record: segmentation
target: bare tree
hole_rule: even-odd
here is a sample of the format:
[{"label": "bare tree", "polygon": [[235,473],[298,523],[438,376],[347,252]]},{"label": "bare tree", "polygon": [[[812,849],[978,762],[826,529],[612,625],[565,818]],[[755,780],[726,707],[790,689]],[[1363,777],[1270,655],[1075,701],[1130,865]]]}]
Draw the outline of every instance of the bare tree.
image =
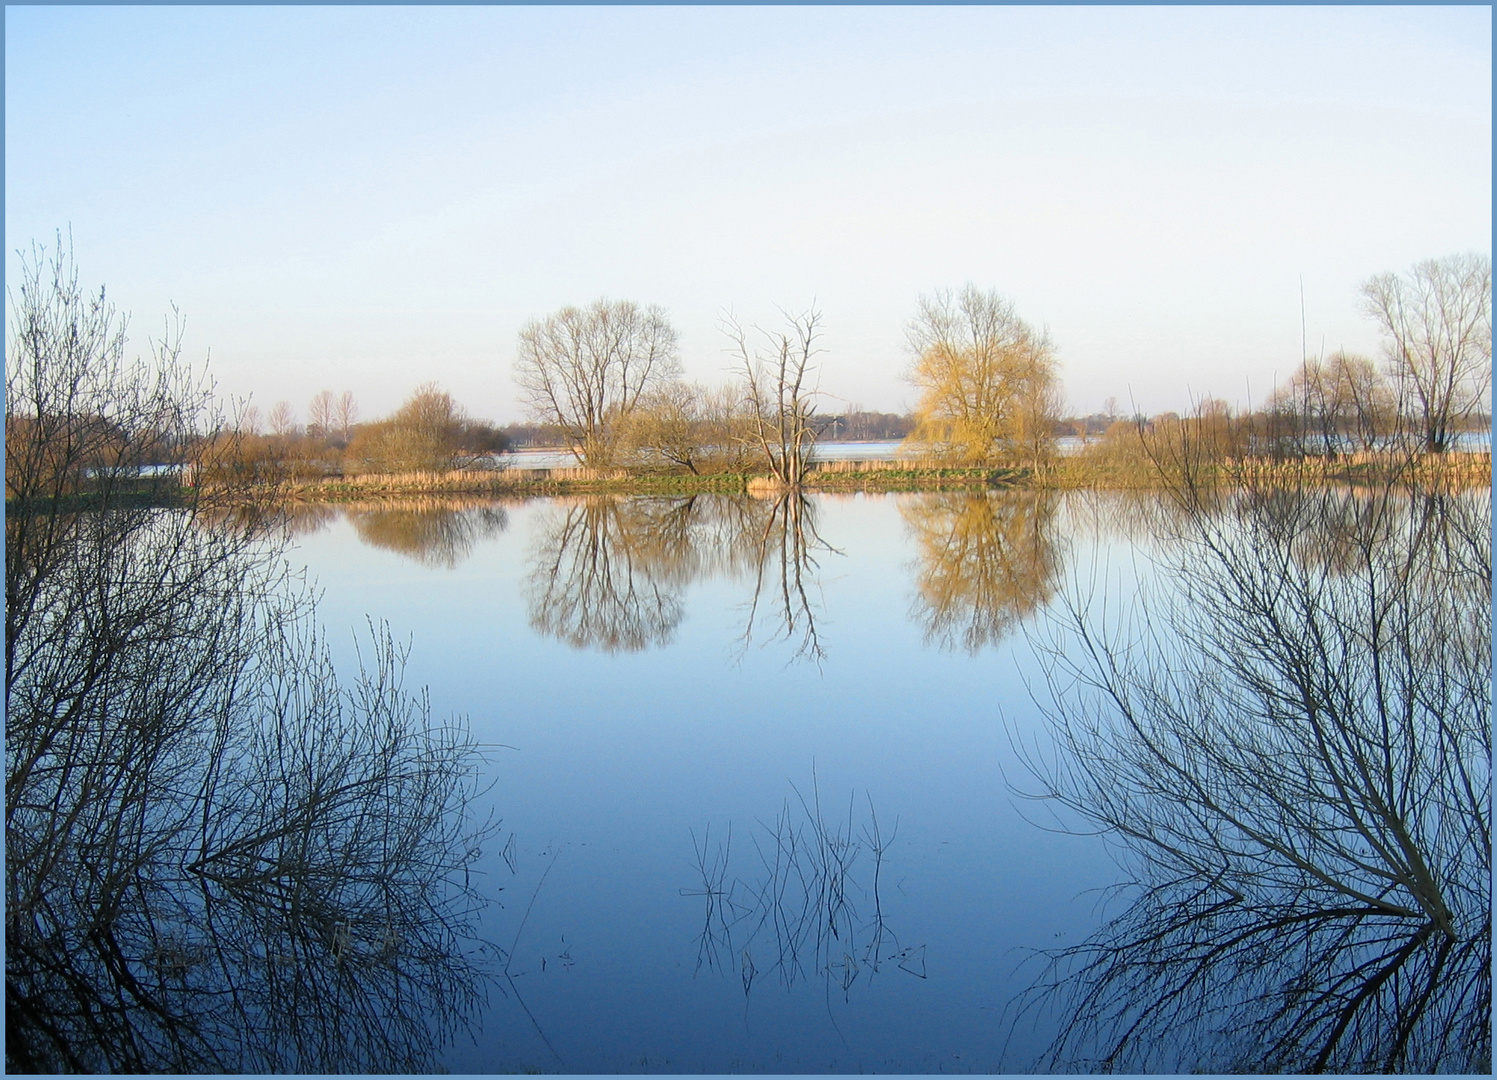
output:
[{"label": "bare tree", "polygon": [[247,404],[240,410],[236,427],[242,434],[250,436],[257,436],[261,433],[263,422],[262,414],[258,406]]},{"label": "bare tree", "polygon": [[271,434],[284,439],[296,434],[298,427],[293,410],[288,401],[280,400],[273,406],[267,420]]},{"label": "bare tree", "polygon": [[1366,309],[1384,331],[1391,375],[1399,392],[1401,409],[1412,412],[1427,450],[1439,453],[1450,449],[1455,433],[1484,407],[1491,385],[1491,266],[1489,257],[1470,254],[1428,260],[1415,265],[1407,275],[1383,274],[1368,280],[1362,288]]},{"label": "bare tree", "polygon": [[1125,872],[1123,909],[1085,943],[1050,954],[1048,972],[1025,1005],[1047,1000],[1065,1007],[1064,1022],[1045,1067],[1117,1071],[1485,1071],[1491,1054],[1490,499],[1485,492],[1453,493],[1389,484],[1364,492],[1277,486],[1210,492],[1176,486],[1177,512],[1159,516],[1170,593],[1145,593],[1139,609],[1106,626],[1075,597],[1064,626],[1048,639],[1051,747],[1030,746],[1029,765],[1048,797],[1112,839]]},{"label": "bare tree", "polygon": [[291,580],[272,508],[183,483],[184,472],[219,476],[201,456],[222,447],[205,373],[182,363],[174,336],[143,361],[125,360],[124,322],[102,296],[80,290],[69,251],[34,251],[24,262],[7,338],[6,692],[6,1058],[9,1071],[426,1071],[437,1049],[481,1000],[480,974],[464,951],[480,899],[464,881],[486,829],[467,820],[476,753],[462,728],[432,725],[424,699],[401,688],[401,655],[387,634],[375,633],[368,665],[351,685],[339,681],[317,632],[312,599]]},{"label": "bare tree", "polygon": [[812,359],[823,350],[816,344],[822,332],[820,312],[813,306],[799,314],[783,313],[787,328],[774,331],[753,327],[763,344],[751,347],[747,330],[729,313],[719,324],[733,344],[730,350],[736,361],[749,408],[754,440],[773,479],[785,488],[798,489],[803,480],[817,433],[812,423],[815,412]]},{"label": "bare tree", "polygon": [[309,437],[325,440],[333,438],[336,432],[336,403],[331,390],[322,390],[313,397],[309,405],[307,432]]},{"label": "bare tree", "polygon": [[359,409],[356,399],[351,391],[344,391],[337,401],[334,416],[337,432],[342,443],[346,445],[352,436],[354,426],[359,416]]},{"label": "bare tree", "polygon": [[632,302],[600,299],[587,308],[566,307],[551,316],[528,323],[520,332],[514,373],[534,419],[564,428],[579,461],[590,467],[605,467],[613,463],[622,424],[650,388],[680,376],[677,335],[659,306],[643,308]]}]

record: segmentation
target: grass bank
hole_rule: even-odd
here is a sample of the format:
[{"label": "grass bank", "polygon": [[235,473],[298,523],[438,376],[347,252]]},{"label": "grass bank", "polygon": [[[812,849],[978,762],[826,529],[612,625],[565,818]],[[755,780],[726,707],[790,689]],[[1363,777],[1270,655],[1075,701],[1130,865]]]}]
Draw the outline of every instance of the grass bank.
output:
[{"label": "grass bank", "polygon": [[[695,474],[663,471],[562,468],[377,474],[288,480],[281,492],[294,499],[339,502],[418,495],[529,496],[589,494],[628,494],[655,495],[750,492],[767,479],[760,474],[736,473]],[[891,491],[1014,486],[1023,483],[1027,474],[1016,469],[920,467],[898,462],[829,462],[810,471],[803,486],[810,491]]]}]

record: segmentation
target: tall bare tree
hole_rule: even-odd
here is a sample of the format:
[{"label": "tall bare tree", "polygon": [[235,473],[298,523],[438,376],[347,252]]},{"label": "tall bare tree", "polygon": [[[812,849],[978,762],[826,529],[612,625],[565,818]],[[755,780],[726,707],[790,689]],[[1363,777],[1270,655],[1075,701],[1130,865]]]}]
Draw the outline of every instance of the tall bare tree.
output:
[{"label": "tall bare tree", "polygon": [[916,410],[917,424],[911,438],[965,462],[977,464],[1003,460],[1026,460],[1038,468],[1053,449],[1053,428],[1061,407],[1054,348],[1047,334],[1034,329],[1016,314],[1012,302],[993,291],[984,291],[969,283],[957,295],[945,289],[921,298],[908,330],[908,342],[916,357],[909,377],[922,394]]},{"label": "tall bare tree", "polygon": [[1383,330],[1390,371],[1399,392],[1401,408],[1412,413],[1427,451],[1439,453],[1449,449],[1457,432],[1485,406],[1491,385],[1491,264],[1488,256],[1465,254],[1419,262],[1406,275],[1382,274],[1367,280],[1362,289],[1366,309]]},{"label": "tall bare tree", "polygon": [[355,397],[351,391],[344,391],[336,403],[334,418],[339,438],[345,446],[352,436],[353,428],[359,417],[359,408]]},{"label": "tall bare tree", "polygon": [[815,412],[812,359],[823,350],[817,344],[822,332],[822,314],[813,306],[798,314],[783,313],[787,325],[783,330],[769,330],[754,326],[761,343],[751,347],[748,332],[730,313],[719,324],[732,343],[730,351],[735,358],[749,408],[754,442],[758,447],[773,478],[785,488],[800,488],[817,434],[812,422]]},{"label": "tall bare tree", "polygon": [[311,437],[326,440],[331,439],[336,433],[336,405],[333,393],[326,389],[317,393],[311,400],[308,410],[307,434]]},{"label": "tall bare tree", "polygon": [[272,434],[282,438],[286,438],[296,434],[298,426],[293,411],[288,401],[282,400],[275,403],[267,419],[268,425]]},{"label": "tall bare tree", "polygon": [[579,461],[590,467],[605,467],[613,463],[623,423],[649,388],[679,377],[678,337],[661,307],[601,299],[586,308],[566,307],[546,318],[532,321],[520,331],[515,375],[534,419],[562,426]]}]

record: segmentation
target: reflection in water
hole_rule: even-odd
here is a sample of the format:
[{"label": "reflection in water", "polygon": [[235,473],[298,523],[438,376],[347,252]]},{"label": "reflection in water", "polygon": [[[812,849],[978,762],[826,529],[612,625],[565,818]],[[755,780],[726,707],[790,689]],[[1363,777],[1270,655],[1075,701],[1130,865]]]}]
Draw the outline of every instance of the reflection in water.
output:
[{"label": "reflection in water", "polygon": [[459,508],[442,504],[373,509],[348,508],[347,515],[362,540],[374,546],[409,556],[426,566],[454,569],[470,555],[476,543],[499,535],[507,527],[508,519],[504,508],[490,503]]},{"label": "reflection in water", "polygon": [[1063,1005],[1067,1018],[1047,1065],[1125,1070],[1486,1071],[1490,1062],[1490,496],[1320,490],[1241,493],[1230,512],[1195,511],[1175,542],[1169,567],[1177,592],[1150,601],[1133,627],[1097,631],[1081,613],[1053,646],[1051,727],[1060,751],[1050,764],[1030,758],[1044,792],[1115,837],[1133,878],[1126,908],[1086,943],[1051,955],[1046,977],[1018,1011],[1046,1003]]},{"label": "reflection in water", "polygon": [[698,941],[697,969],[738,973],[746,999],[759,979],[773,978],[787,989],[812,978],[841,991],[845,1000],[860,977],[868,981],[886,967],[925,979],[924,946],[902,946],[885,921],[880,890],[885,857],[895,835],[883,836],[870,798],[865,822],[858,824],[855,799],[850,799],[845,821],[825,818],[814,779],[810,801],[796,791],[796,807],[787,800],[773,824],[761,823],[752,840],[760,867],[753,880],[728,877],[732,855],[731,828],[726,841],[711,849],[710,829],[693,842],[700,886],[680,889],[681,895],[704,899],[704,921]]},{"label": "reflection in water", "polygon": [[816,552],[835,552],[817,533],[815,506],[797,490],[760,503],[751,538],[753,590],[742,640],[745,649],[751,644],[756,626],[766,624],[772,628],[769,638],[795,644],[794,659],[811,659],[820,664],[826,657],[815,626],[815,607],[810,598],[810,590],[815,590]]},{"label": "reflection in water", "polygon": [[369,545],[405,555],[426,566],[453,570],[470,556],[476,544],[499,535],[509,526],[506,508],[490,500],[410,499],[397,502],[334,504],[310,502],[291,503],[277,509],[276,516],[287,536],[300,536],[318,533],[343,516],[353,524],[361,540]]},{"label": "reflection in water", "polygon": [[150,511],[132,531],[113,529],[114,514],[81,519],[78,568],[103,566],[83,592],[59,575],[48,587],[18,643],[7,700],[7,1066],[14,1071],[415,1071],[432,1068],[437,1050],[482,1000],[481,975],[463,951],[480,901],[465,875],[487,830],[466,820],[478,758],[465,732],[431,726],[424,702],[401,689],[401,656],[386,635],[373,641],[372,666],[353,685],[341,688],[315,626],[310,600],[289,591],[284,567],[201,519]]},{"label": "reflection in water", "polygon": [[917,594],[912,613],[924,628],[926,641],[975,653],[1004,639],[1018,623],[1049,601],[1059,562],[1059,545],[1055,536],[1055,494],[1048,492],[937,492],[911,496],[900,503],[900,512],[916,540],[919,556]]},{"label": "reflection in water", "polygon": [[816,534],[813,507],[802,497],[783,497],[773,501],[700,494],[685,498],[595,497],[553,504],[550,517],[541,524],[530,555],[526,586],[532,628],[579,648],[596,648],[606,652],[631,652],[670,643],[683,614],[683,590],[697,580],[719,574],[748,576],[754,584],[743,638],[746,646],[758,626],[773,624],[773,638],[795,642],[797,656],[822,657],[809,598],[817,548],[829,550]]},{"label": "reflection in water", "polygon": [[540,528],[532,550],[526,586],[532,628],[579,648],[595,647],[607,652],[632,652],[669,642],[684,612],[678,589],[682,579],[690,577],[692,546],[690,539],[690,508],[675,500],[645,500],[598,497],[558,504],[552,517]]}]

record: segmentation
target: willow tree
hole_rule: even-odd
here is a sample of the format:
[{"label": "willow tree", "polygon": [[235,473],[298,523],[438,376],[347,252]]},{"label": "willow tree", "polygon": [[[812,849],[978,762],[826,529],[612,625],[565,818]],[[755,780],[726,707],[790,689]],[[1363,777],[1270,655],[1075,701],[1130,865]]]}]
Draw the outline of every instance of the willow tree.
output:
[{"label": "willow tree", "polygon": [[1023,461],[1038,468],[1053,453],[1053,427],[1061,406],[1054,348],[1046,332],[1036,330],[1016,314],[1012,302],[992,290],[984,291],[969,283],[957,294],[945,289],[921,298],[907,334],[915,359],[909,377],[921,393],[911,440],[931,446],[938,455],[971,464]]}]

